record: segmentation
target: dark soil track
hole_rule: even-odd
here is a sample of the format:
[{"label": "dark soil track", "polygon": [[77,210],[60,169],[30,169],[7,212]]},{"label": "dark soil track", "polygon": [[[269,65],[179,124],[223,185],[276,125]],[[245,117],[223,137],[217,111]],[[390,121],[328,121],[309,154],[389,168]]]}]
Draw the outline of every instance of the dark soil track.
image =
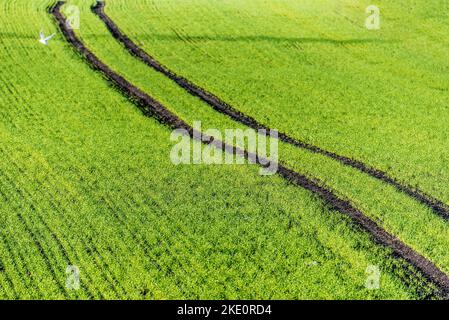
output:
[{"label": "dark soil track", "polygon": [[[295,185],[308,190],[320,198],[333,209],[351,218],[356,224],[369,233],[376,242],[391,249],[395,257],[406,261],[429,281],[438,288],[442,297],[447,297],[449,293],[449,277],[429,260],[415,251],[393,235],[389,233],[347,201],[340,198],[318,181],[314,181],[298,173],[279,164],[277,173]],[[65,17],[61,13],[60,9],[64,2],[60,0],[50,11],[55,18],[63,34],[67,40],[95,70],[99,71],[125,95],[140,108],[144,115],[153,117],[163,124],[173,128],[185,129],[193,139],[197,138],[197,132],[182,120],[168,110],[157,101],[116,73],[100,60],[80,41],[71,28],[67,25]],[[226,152],[242,155],[251,163],[268,163],[268,159],[259,158],[254,154],[219,141],[204,137],[203,142],[212,145]]]},{"label": "dark soil track", "polygon": [[[115,38],[124,45],[129,52],[149,66],[168,77],[191,94],[199,98],[219,112],[226,115],[232,119],[254,129],[264,129],[270,133],[270,129],[249,116],[244,114],[223,101],[218,97],[193,83],[185,78],[178,75],[148,54],[137,45],[127,36],[122,32],[110,17],[104,13],[105,2],[98,2],[92,8],[93,12],[97,14],[104,23]],[[446,204],[418,189],[403,184],[391,177],[385,172],[372,167],[360,161],[325,150],[319,147],[294,138],[280,131],[278,136],[280,140],[291,145],[322,155],[337,161],[345,165],[356,169],[372,177],[392,186],[430,208],[437,214],[449,221],[449,208]]]}]

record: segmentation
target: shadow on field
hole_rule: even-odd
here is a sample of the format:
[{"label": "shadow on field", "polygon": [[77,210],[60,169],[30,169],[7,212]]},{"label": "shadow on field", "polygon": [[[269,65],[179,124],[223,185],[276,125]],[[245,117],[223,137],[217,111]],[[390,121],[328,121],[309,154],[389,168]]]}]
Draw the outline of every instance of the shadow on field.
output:
[{"label": "shadow on field", "polygon": [[[239,36],[221,35],[217,36],[195,35],[159,34],[137,34],[132,37],[140,40],[138,42],[144,42],[152,40],[163,41],[173,41],[208,42],[262,42],[285,43],[297,44],[312,43],[319,43],[336,45],[355,44],[387,43],[397,43],[397,40],[369,38],[363,39],[339,39],[323,38],[301,37],[280,37],[260,35],[261,36]],[[111,38],[109,34],[85,32],[84,37],[89,38],[89,37],[94,38],[104,39]]]},{"label": "shadow on field", "polygon": [[183,35],[154,34],[150,36],[139,36],[136,38],[148,40],[152,39],[168,41],[175,41],[184,40],[201,42],[210,41],[235,42],[260,42],[291,43],[320,43],[338,45],[351,44],[388,43],[397,42],[392,40],[377,39],[373,38],[359,39],[339,39],[325,38],[303,37],[281,37],[261,35],[255,36],[236,36],[220,35],[216,36],[198,35],[197,36]]},{"label": "shadow on field", "polygon": [[36,35],[25,34],[12,32],[0,32],[0,40],[5,39],[9,39],[7,40],[14,39],[38,39],[39,37],[39,33],[38,35],[39,30],[37,30],[36,33]]}]

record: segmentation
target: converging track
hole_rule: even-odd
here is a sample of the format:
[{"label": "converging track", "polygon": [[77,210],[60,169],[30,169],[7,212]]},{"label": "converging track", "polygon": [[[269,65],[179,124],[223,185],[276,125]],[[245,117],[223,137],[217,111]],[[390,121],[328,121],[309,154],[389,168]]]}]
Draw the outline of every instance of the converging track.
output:
[{"label": "converging track", "polygon": [[[194,96],[199,98],[210,106],[215,110],[227,116],[233,120],[241,123],[253,129],[265,129],[268,134],[271,129],[260,123],[255,119],[239,111],[210,92],[193,83],[189,80],[177,74],[148,54],[127,36],[123,33],[110,17],[104,11],[105,1],[98,1],[91,9],[105,24],[115,39],[122,43],[130,53],[155,70],[166,76]],[[303,141],[293,138],[285,133],[279,132],[278,136],[279,140],[289,144],[335,160],[347,166],[351,167],[392,186],[416,200],[432,210],[437,214],[447,220],[449,220],[449,207],[440,200],[435,198],[416,188],[413,188],[402,183],[391,177],[385,172],[368,165],[359,160],[354,159],[325,150],[319,147]]]},{"label": "converging track", "polygon": [[[428,280],[438,288],[442,297],[449,296],[449,277],[432,262],[414,250],[399,239],[385,230],[355,207],[351,203],[340,198],[320,182],[313,180],[278,163],[278,174],[295,185],[303,188],[311,192],[320,198],[333,209],[349,217],[358,225],[368,232],[376,242],[391,249],[394,256],[405,260]],[[225,152],[240,155],[250,162],[265,165],[269,163],[268,159],[262,158],[255,154],[233,146],[207,136],[203,137],[190,126],[167,109],[160,103],[132,84],[111,69],[89,50],[68,25],[60,10],[64,2],[59,0],[50,10],[66,39],[87,61],[92,68],[104,74],[107,78],[111,82],[141,110],[145,116],[153,117],[163,124],[174,129],[185,129],[192,138],[213,146]]]}]

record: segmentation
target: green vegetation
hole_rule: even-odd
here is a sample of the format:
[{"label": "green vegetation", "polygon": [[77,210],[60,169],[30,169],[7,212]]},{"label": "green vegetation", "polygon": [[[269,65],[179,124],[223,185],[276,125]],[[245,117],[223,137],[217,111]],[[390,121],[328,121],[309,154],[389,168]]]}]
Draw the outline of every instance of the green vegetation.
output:
[{"label": "green vegetation", "polygon": [[448,86],[446,36],[449,30],[449,5],[443,1],[384,1],[378,4],[381,10],[381,31],[371,31],[364,28],[365,8],[376,1],[323,0],[281,1],[268,2],[263,0],[239,1],[177,0],[128,2],[123,0],[108,3],[107,12],[125,32],[161,61],[179,73],[207,88],[246,113],[275,128],[342,154],[355,157],[386,171],[412,185],[416,185],[449,203],[447,160],[448,141],[446,132],[449,91]]},{"label": "green vegetation", "polygon": [[[164,64],[218,95],[245,113],[270,126],[338,153],[354,157],[389,172],[405,183],[416,186],[446,201],[444,158],[445,133],[443,128],[445,105],[444,75],[439,72],[444,66],[441,36],[447,16],[439,13],[449,11],[446,4],[414,3],[412,14],[404,8],[411,7],[408,2],[382,4],[382,30],[374,32],[364,28],[366,2],[354,3],[346,1],[278,1],[274,4],[258,1],[241,2],[175,1],[156,2],[144,1],[125,6],[122,1],[115,1],[107,6],[107,12],[125,33]],[[281,159],[295,169],[320,178],[402,239],[434,261],[444,270],[449,271],[449,257],[445,249],[448,244],[448,224],[428,209],[390,187],[327,159],[283,145]],[[428,84],[441,81],[439,91]],[[422,52],[423,42],[433,50]],[[132,19],[124,15],[132,11]],[[227,126],[223,117],[221,127]],[[427,33],[422,30],[436,29]],[[215,20],[213,27],[208,24]]]},{"label": "green vegetation", "polygon": [[[54,1],[13,0],[0,5],[0,212],[0,298],[126,298],[149,299],[185,298],[372,299],[387,298],[406,299],[424,298],[429,291],[420,279],[409,279],[403,262],[393,259],[387,249],[377,246],[366,233],[353,225],[349,219],[330,209],[310,193],[289,184],[277,176],[261,177],[256,166],[174,166],[170,161],[170,129],[142,115],[138,109],[85,63],[59,33],[46,48],[36,40],[42,26],[47,33],[59,32],[47,9]],[[339,153],[359,158],[448,202],[449,196],[444,184],[449,175],[444,165],[446,75],[439,72],[446,67],[443,37],[447,15],[436,16],[446,6],[416,1],[413,11],[405,10],[406,1],[382,4],[382,30],[374,32],[363,27],[367,2],[337,1],[267,1],[145,0],[133,1],[109,0],[106,11],[134,41],[168,66],[216,94],[259,121]],[[449,224],[423,205],[377,180],[325,158],[280,143],[280,160],[291,168],[321,180],[399,238],[449,273]],[[75,32],[99,58],[189,123],[201,119],[204,128],[245,128],[218,113],[130,55],[112,36],[90,9],[93,0],[71,0],[81,11],[81,28]],[[365,289],[366,268],[370,265],[380,266],[382,273],[380,290]],[[82,286],[78,291],[66,289],[66,265],[79,266]]]},{"label": "green vegetation", "polygon": [[[371,217],[383,225],[385,229],[391,232],[433,261],[445,271],[449,271],[449,254],[445,249],[449,244],[449,230],[446,222],[429,209],[391,187],[353,169],[348,168],[324,157],[281,144],[280,148],[281,160],[296,170],[321,179],[339,193],[349,199]],[[177,86],[163,76],[147,67],[128,54],[114,39],[104,36],[108,31],[97,18],[89,14],[89,4],[85,4],[84,26],[78,33],[96,54],[128,79],[164,103],[181,117],[191,122],[200,119],[205,123],[204,127],[220,128],[222,130],[241,126],[218,114],[205,104],[190,96]],[[183,53],[177,47],[184,47],[185,41],[176,38],[176,33],[170,37],[171,41],[159,41],[159,45],[147,44],[146,39],[159,39],[158,34],[167,33],[176,28],[172,26],[161,32],[160,26],[166,24],[174,14],[171,10],[182,10],[183,5],[169,5],[165,2],[161,6],[167,5],[166,15],[156,15],[151,5],[128,6],[118,6],[116,1],[107,8],[107,12],[127,34],[133,35],[134,40],[168,66],[177,64],[169,57]],[[242,101],[251,102],[255,105],[261,102],[257,94],[247,98],[248,90],[238,90],[243,84],[232,87],[235,76],[231,67],[218,73],[220,63],[213,64],[213,58],[208,66],[196,66],[205,73],[227,79],[223,87],[237,93],[229,100],[242,111],[252,114],[239,106]],[[255,41],[239,41],[242,30],[232,32],[228,30],[222,38],[237,38],[230,47],[242,48],[241,61],[252,60],[254,56],[243,50],[247,46],[255,46],[252,51],[269,52],[268,47],[278,51],[279,41],[273,41],[268,44]],[[208,5],[200,1],[201,5],[188,4],[191,8],[195,8],[205,15],[210,11],[220,14],[225,11],[227,16],[242,15],[241,2],[233,2],[224,8],[217,4],[215,11]],[[204,50],[212,50],[214,45],[221,46],[223,41],[208,40],[196,54],[191,52],[185,55],[183,60],[190,62],[203,61]],[[291,67],[285,79],[295,80],[300,72]],[[158,51],[161,42],[169,48],[170,55],[164,56]],[[267,124],[272,113],[267,111],[263,117],[253,116]],[[257,24],[259,15],[255,15],[253,22],[247,17],[244,21],[252,26]],[[226,98],[223,89],[215,91],[215,86],[204,86]],[[256,11],[277,16],[277,12],[260,9]],[[235,58],[239,51],[228,48],[229,54]],[[185,69],[175,70],[180,73],[194,79]],[[327,47],[335,48],[335,43],[327,40]],[[270,108],[283,105],[281,99],[277,104],[271,103]],[[256,31],[246,27],[246,32],[263,32],[255,27]],[[303,122],[300,117],[293,117],[290,121],[297,119],[299,123]],[[227,57],[221,47],[216,51]],[[135,29],[125,28],[131,22]],[[146,21],[141,26],[137,26],[137,21]],[[246,11],[257,10],[248,5]],[[259,71],[263,72],[264,64],[260,64]],[[289,90],[287,86],[284,90],[294,93],[296,89]],[[275,18],[270,19],[274,25],[278,22]],[[214,28],[220,30],[220,24],[215,24]],[[309,8],[312,12],[316,12],[318,8]],[[271,75],[275,76],[279,74],[271,70]],[[204,80],[196,82],[203,86]],[[131,20],[127,14],[133,12]],[[272,99],[281,97],[273,94]],[[294,134],[291,130],[286,130],[280,126],[285,131]],[[226,21],[217,17],[216,21]],[[192,31],[192,37],[198,34]],[[374,41],[364,41],[369,44]],[[301,17],[302,11],[297,13]],[[384,153],[391,152],[385,149]],[[363,28],[363,32],[369,32]],[[197,18],[202,21],[208,20]]]}]

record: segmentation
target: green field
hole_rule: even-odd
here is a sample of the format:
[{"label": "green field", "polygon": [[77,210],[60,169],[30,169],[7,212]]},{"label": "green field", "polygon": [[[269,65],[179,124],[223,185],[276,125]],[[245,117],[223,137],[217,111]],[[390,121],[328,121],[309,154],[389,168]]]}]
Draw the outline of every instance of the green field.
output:
[{"label": "green field", "polygon": [[[278,176],[261,176],[256,165],[174,165],[171,161],[171,128],[147,116],[102,74],[93,70],[65,39],[48,9],[56,2],[52,0],[11,0],[0,3],[0,299],[412,299],[441,298],[433,284],[389,248],[378,244],[369,233],[314,194]],[[449,204],[446,125],[449,96],[447,50],[449,6],[441,1],[385,1],[379,2],[339,0],[134,0],[108,0],[105,11],[127,36],[147,52],[175,72],[217,95],[236,109],[270,127],[337,154],[353,158],[385,172],[401,183]],[[279,141],[279,162],[289,168],[321,183],[449,275],[449,222],[428,206],[380,180],[324,156]],[[112,35],[101,20],[91,10],[94,0],[69,0],[65,6],[74,5],[80,9],[80,28],[74,30],[79,39],[106,65],[158,101],[188,124],[201,120],[203,128],[229,129],[248,128],[215,110],[133,56]],[[381,9],[381,30],[367,30],[365,8],[374,3]],[[77,291],[67,286],[67,265],[79,268],[80,287]],[[366,284],[372,266],[380,269],[380,285],[373,289]],[[46,47],[38,42],[40,30],[56,35]]]}]

